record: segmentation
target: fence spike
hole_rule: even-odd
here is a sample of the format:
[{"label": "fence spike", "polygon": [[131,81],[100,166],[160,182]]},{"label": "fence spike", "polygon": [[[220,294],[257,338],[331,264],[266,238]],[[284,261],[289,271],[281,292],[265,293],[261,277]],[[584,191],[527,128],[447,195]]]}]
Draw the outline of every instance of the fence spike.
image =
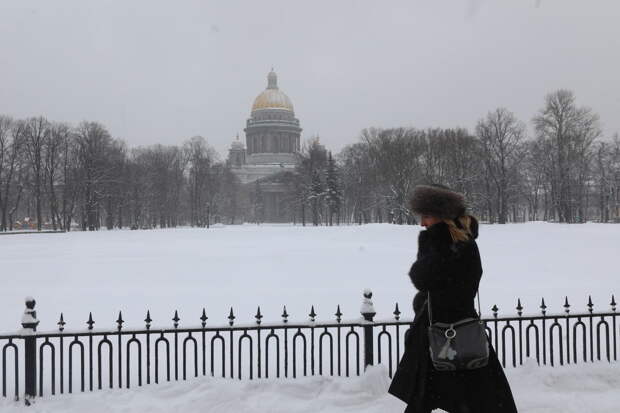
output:
[{"label": "fence spike", "polygon": [[498,315],[498,312],[499,308],[494,304],[492,308],[493,315],[496,319]]},{"label": "fence spike", "polygon": [[546,314],[546,309],[547,307],[545,303],[544,296],[542,299],[540,308],[543,316],[547,315]]},{"label": "fence spike", "polygon": [[587,307],[588,305],[588,310],[591,314],[593,311],[593,306],[594,306],[590,295],[589,294],[588,302]]},{"label": "fence spike", "polygon": [[206,320],[209,318],[206,315],[206,311],[204,307],[203,306],[202,313],[202,314],[200,318],[202,327],[205,328],[206,326]]},{"label": "fence spike", "polygon": [[518,316],[521,317],[522,315],[522,313],[523,307],[521,303],[520,298],[518,298],[518,301],[516,309],[517,311]]},{"label": "fence spike", "polygon": [[341,321],[341,316],[343,315],[340,309],[340,305],[338,303],[337,308],[337,312],[335,313],[336,319],[336,320],[339,324]]},{"label": "fence spike", "polygon": [[309,314],[310,320],[311,322],[315,322],[316,316],[317,314],[315,312],[314,307],[312,304],[311,311]]},{"label": "fence spike", "polygon": [[150,311],[148,310],[147,309],[147,314],[145,319],[144,320],[146,324],[146,329],[149,330],[150,330],[152,320],[150,315]]},{"label": "fence spike", "polygon": [[288,318],[289,314],[287,313],[286,306],[283,306],[283,311],[282,315],[283,323],[287,323],[288,322]]},{"label": "fence spike", "polygon": [[119,332],[122,328],[122,324],[124,323],[124,320],[122,318],[122,313],[123,312],[119,311],[118,320],[117,318],[116,322],[118,326],[117,328]]},{"label": "fence spike", "polygon": [[397,319],[397,322],[400,318],[401,311],[400,313],[399,309],[399,306],[397,302],[395,305],[395,311],[393,313],[396,321]]},{"label": "fence spike", "polygon": [[234,320],[236,317],[235,317],[233,312],[233,308],[231,306],[230,311],[230,313],[228,317],[229,321],[229,325],[232,326],[233,326]]},{"label": "fence spike", "polygon": [[257,313],[255,316],[257,325],[258,324],[259,326],[261,322],[261,320],[263,317],[260,310],[260,306],[258,306]]},{"label": "fence spike", "polygon": [[565,298],[565,302],[563,306],[567,315],[570,313],[570,304],[568,303],[568,299],[566,295]]},{"label": "fence spike", "polygon": [[87,323],[88,327],[88,330],[92,330],[95,323],[93,320],[92,316],[92,312],[89,312],[89,317],[86,323]]},{"label": "fence spike", "polygon": [[59,322],[56,324],[59,326],[59,330],[61,333],[64,329],[64,325],[66,324],[63,317],[63,313],[61,311]]},{"label": "fence spike", "polygon": [[616,310],[616,304],[614,295],[612,293],[612,299],[610,304],[613,312],[617,311]]},{"label": "fence spike", "polygon": [[176,329],[178,328],[180,319],[178,315],[178,310],[175,310],[175,313],[173,318],[172,319],[175,330]]}]

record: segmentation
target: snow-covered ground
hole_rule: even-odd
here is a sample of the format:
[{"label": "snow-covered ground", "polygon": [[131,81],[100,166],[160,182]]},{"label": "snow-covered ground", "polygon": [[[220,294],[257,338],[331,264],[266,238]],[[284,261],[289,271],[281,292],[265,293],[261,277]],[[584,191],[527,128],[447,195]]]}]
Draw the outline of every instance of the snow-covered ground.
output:
[{"label": "snow-covered ground", "polygon": [[[314,377],[292,380],[278,380],[240,381],[209,378],[194,379],[187,382],[152,385],[137,389],[97,391],[93,393],[46,397],[37,400],[33,407],[23,408],[23,403],[0,399],[0,410],[4,413],[18,412],[81,413],[138,412],[161,413],[173,411],[227,413],[374,413],[403,412],[405,404],[385,392],[390,384],[386,369],[380,365],[368,370],[365,375],[348,379],[328,377]],[[601,364],[548,368],[540,368],[534,363],[527,363],[523,368],[506,370],[520,413],[617,413],[620,403],[620,369],[617,365]]]},{"label": "snow-covered ground", "polygon": [[[140,327],[148,308],[156,326],[170,326],[174,310],[179,310],[182,325],[198,325],[203,306],[207,311],[209,325],[224,324],[230,307],[234,307],[238,322],[251,322],[259,304],[264,317],[263,322],[278,321],[285,303],[291,320],[304,321],[313,304],[320,320],[331,320],[339,303],[346,319],[358,318],[363,288],[372,288],[378,318],[390,318],[396,301],[406,317],[412,315],[410,301],[414,291],[406,274],[416,252],[417,226],[375,225],[313,228],[278,225],[248,225],[198,229],[184,229],[0,236],[0,267],[2,282],[0,293],[0,333],[18,330],[25,295],[36,297],[40,330],[54,329],[61,311],[69,329],[82,329],[92,310],[96,328],[112,327],[120,309],[128,327]],[[588,295],[592,296],[596,310],[608,310],[612,292],[620,296],[617,262],[620,243],[620,225],[565,225],[533,223],[529,224],[482,226],[479,242],[485,271],[481,288],[483,310],[488,316],[491,305],[498,304],[501,314],[514,314],[516,299],[520,297],[527,313],[539,313],[540,298],[544,296],[550,312],[561,312],[564,296],[568,296],[573,311],[585,312]],[[291,380],[242,381],[204,378],[127,390],[118,390],[40,398],[31,411],[56,412],[172,411],[183,410],[207,412],[335,412],[401,412],[405,405],[385,393],[389,380],[384,366],[370,369],[364,376],[351,378],[313,377]],[[527,363],[524,367],[506,369],[521,413],[617,412],[620,404],[620,365],[604,363],[550,368]],[[22,411],[22,403],[1,399],[1,412]]]},{"label": "snow-covered ground", "polygon": [[[339,303],[346,319],[358,318],[363,288],[372,288],[378,318],[391,317],[395,302],[399,302],[404,317],[413,315],[409,304],[414,291],[406,274],[416,253],[417,234],[422,227],[379,224],[362,226],[314,227],[267,225],[230,226],[207,229],[182,229],[139,231],[112,231],[0,236],[0,267],[2,282],[0,293],[0,333],[18,329],[24,307],[23,298],[30,295],[36,298],[40,330],[54,329],[61,311],[69,329],[83,328],[91,310],[97,327],[112,327],[120,309],[124,312],[125,327],[140,326],[148,308],[156,326],[170,326],[174,310],[179,310],[182,325],[198,325],[202,308],[206,307],[209,325],[224,324],[231,305],[239,322],[251,322],[259,304],[266,322],[279,320],[283,305],[287,305],[291,320],[305,320],[312,304],[318,314],[317,320],[331,320]],[[551,312],[561,312],[564,296],[568,296],[573,311],[585,311],[588,295],[592,295],[596,310],[608,310],[612,292],[620,299],[620,275],[618,271],[618,257],[620,249],[620,225],[606,224],[565,225],[541,223],[503,225],[482,225],[479,241],[484,270],[481,292],[483,312],[489,315],[492,304],[498,304],[501,314],[514,314],[516,299],[520,297],[527,313],[537,313],[543,295]]]}]

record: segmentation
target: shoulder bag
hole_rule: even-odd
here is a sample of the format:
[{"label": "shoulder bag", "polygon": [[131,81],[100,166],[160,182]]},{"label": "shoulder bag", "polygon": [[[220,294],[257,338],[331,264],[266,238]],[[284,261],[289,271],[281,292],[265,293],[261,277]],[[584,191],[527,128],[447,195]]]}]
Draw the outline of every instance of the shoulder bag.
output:
[{"label": "shoulder bag", "polygon": [[435,370],[442,371],[472,370],[484,367],[488,364],[489,352],[489,346],[484,324],[480,317],[480,302],[478,296],[478,318],[467,318],[451,323],[433,322],[430,293],[427,300],[429,319],[429,325],[428,330],[430,357]]}]

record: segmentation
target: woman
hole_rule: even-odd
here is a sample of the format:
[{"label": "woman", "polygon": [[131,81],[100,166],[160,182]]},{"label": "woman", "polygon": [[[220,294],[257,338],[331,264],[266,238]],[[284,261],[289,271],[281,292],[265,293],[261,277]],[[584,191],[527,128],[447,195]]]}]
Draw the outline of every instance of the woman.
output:
[{"label": "woman", "polygon": [[482,272],[479,252],[475,240],[478,235],[478,221],[472,216],[467,214],[463,196],[441,185],[416,186],[410,202],[411,211],[421,216],[421,225],[427,228],[419,233],[417,260],[413,263],[409,275],[414,285],[419,291],[414,299],[415,319],[405,338],[405,350],[388,392],[409,404],[404,413],[428,413],[438,408],[451,413],[513,413],[517,411],[510,388],[496,354],[489,341],[490,352],[488,365],[474,370],[446,371],[434,370],[430,357],[427,330],[429,323],[427,296],[431,297],[433,320],[448,323],[471,317],[477,317],[474,302]]}]

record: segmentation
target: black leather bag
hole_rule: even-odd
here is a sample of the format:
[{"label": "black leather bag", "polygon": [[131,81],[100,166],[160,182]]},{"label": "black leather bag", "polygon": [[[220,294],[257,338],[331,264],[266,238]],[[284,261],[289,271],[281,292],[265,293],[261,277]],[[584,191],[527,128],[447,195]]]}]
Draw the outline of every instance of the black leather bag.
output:
[{"label": "black leather bag", "polygon": [[484,324],[479,318],[466,318],[453,323],[433,322],[432,315],[430,293],[427,300],[430,324],[428,328],[429,345],[430,357],[435,370],[442,371],[472,370],[484,367],[488,364],[489,352],[489,346]]}]

